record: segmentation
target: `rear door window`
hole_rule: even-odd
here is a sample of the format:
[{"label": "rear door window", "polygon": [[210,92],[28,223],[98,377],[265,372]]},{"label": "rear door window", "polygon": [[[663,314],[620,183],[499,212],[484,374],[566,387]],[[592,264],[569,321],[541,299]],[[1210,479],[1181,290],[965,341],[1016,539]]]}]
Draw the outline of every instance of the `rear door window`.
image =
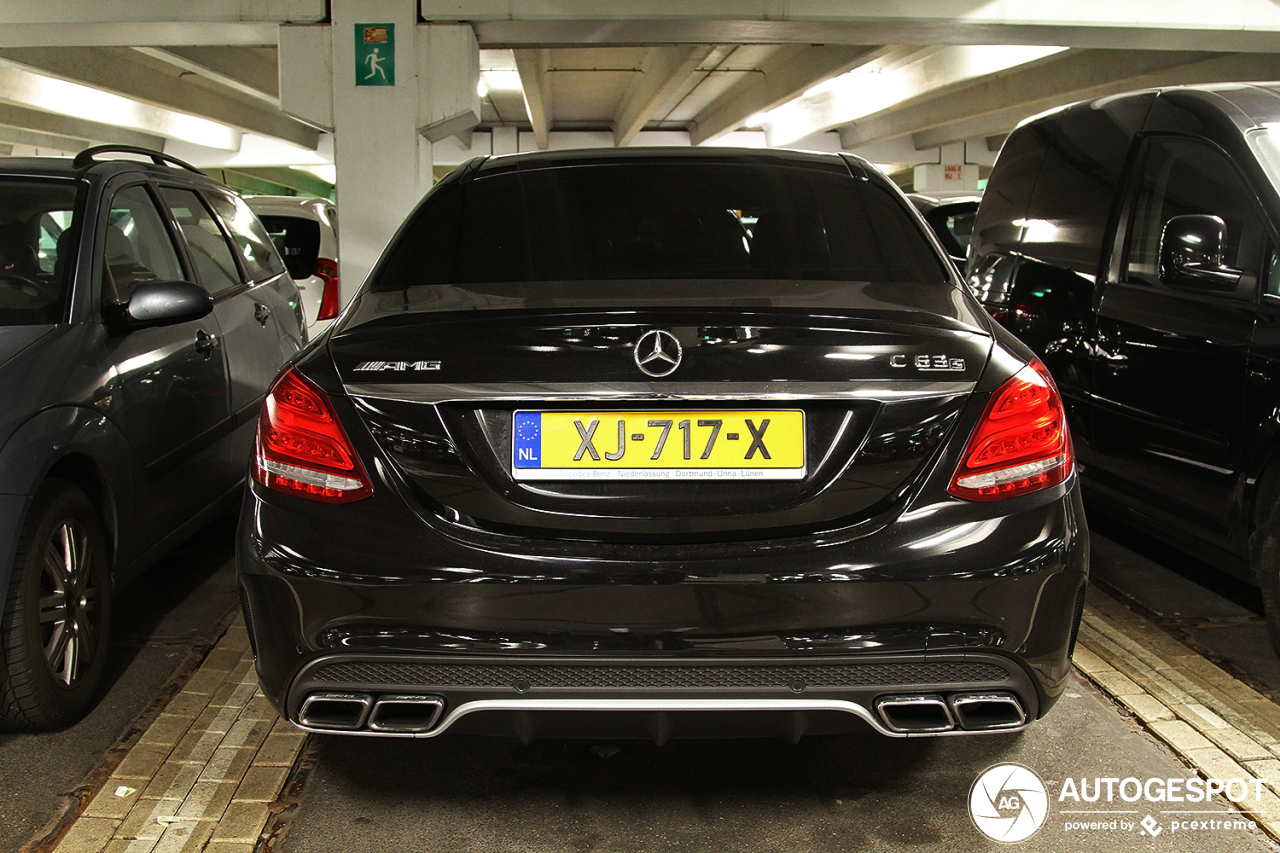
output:
[{"label": "rear door window", "polygon": [[237,249],[250,280],[260,282],[284,272],[285,268],[278,255],[269,235],[243,200],[218,192],[209,192],[208,197],[213,208],[226,227]]},{"label": "rear door window", "polygon": [[162,186],[161,194],[173,215],[186,241],[200,283],[211,295],[216,296],[239,287],[243,284],[232,250],[219,224],[197,194],[189,190]]}]

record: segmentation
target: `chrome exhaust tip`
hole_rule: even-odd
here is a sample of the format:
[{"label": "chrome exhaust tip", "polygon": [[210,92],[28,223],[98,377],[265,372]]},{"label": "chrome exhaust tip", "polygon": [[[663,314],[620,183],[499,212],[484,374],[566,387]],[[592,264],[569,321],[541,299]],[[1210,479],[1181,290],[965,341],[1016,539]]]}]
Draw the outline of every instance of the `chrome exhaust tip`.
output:
[{"label": "chrome exhaust tip", "polygon": [[324,692],[309,694],[303,702],[299,714],[299,722],[304,726],[322,730],[351,731],[363,728],[373,702],[373,697],[368,694],[350,693],[331,693]]},{"label": "chrome exhaust tip", "polygon": [[1010,693],[1000,692],[959,694],[950,697],[951,708],[960,727],[970,731],[990,731],[1019,728],[1027,723],[1026,714],[1016,696]]},{"label": "chrome exhaust tip", "polygon": [[370,731],[389,733],[419,733],[427,731],[439,720],[444,708],[444,701],[441,697],[416,695],[383,695],[376,700],[369,715],[367,725]]},{"label": "chrome exhaust tip", "polygon": [[880,697],[874,703],[877,712],[888,728],[897,733],[932,733],[945,732],[954,729],[956,724],[946,701],[942,696],[934,694],[925,695],[899,695]]}]

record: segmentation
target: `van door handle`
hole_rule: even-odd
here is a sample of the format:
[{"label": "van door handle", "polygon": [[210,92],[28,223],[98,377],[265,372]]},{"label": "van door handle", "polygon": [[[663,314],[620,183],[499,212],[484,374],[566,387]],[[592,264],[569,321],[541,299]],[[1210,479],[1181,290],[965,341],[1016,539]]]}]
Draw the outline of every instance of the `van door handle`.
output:
[{"label": "van door handle", "polygon": [[255,308],[254,317],[259,323],[265,327],[270,316],[271,312],[267,306],[261,303],[255,303]]},{"label": "van door handle", "polygon": [[209,334],[202,329],[197,332],[195,347],[196,351],[207,357],[212,353],[216,346],[217,342],[217,337]]}]

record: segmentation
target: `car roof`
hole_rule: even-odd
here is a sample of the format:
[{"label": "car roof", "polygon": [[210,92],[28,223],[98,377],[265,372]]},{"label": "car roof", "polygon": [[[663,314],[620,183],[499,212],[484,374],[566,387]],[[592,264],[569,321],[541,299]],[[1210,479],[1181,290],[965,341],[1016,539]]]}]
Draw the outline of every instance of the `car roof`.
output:
[{"label": "car roof", "polygon": [[865,161],[852,155],[781,149],[766,149],[707,147],[640,147],[636,148],[593,148],[526,152],[488,157],[478,166],[479,173],[514,169],[522,170],[613,163],[654,163],[695,162],[728,164],[769,163],[778,165],[811,166],[847,172],[850,161],[862,165]]},{"label": "car roof", "polygon": [[254,213],[273,215],[288,215],[303,216],[309,218],[317,218],[316,208],[321,207],[333,207],[334,203],[325,198],[304,196],[247,195],[243,197]]}]

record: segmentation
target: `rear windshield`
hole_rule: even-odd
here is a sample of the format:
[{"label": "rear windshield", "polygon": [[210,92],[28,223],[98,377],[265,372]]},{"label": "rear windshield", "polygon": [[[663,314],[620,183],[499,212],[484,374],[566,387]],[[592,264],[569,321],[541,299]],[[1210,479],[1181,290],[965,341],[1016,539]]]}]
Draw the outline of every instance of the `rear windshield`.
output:
[{"label": "rear windshield", "polygon": [[79,226],[76,202],[79,185],[69,180],[18,178],[0,178],[0,326],[48,324],[60,322],[65,314],[70,269],[74,266],[75,236]]},{"label": "rear windshield", "polygon": [[312,276],[319,254],[321,237],[320,223],[308,218],[283,215],[269,215],[259,214],[259,218],[266,229],[280,254],[291,277],[299,280]]},{"label": "rear windshield", "polygon": [[803,279],[916,283],[945,281],[946,272],[898,199],[870,182],[833,171],[768,164],[645,163],[577,166],[495,174],[439,188],[413,216],[372,285],[373,291],[395,291],[426,284],[644,279]]}]

